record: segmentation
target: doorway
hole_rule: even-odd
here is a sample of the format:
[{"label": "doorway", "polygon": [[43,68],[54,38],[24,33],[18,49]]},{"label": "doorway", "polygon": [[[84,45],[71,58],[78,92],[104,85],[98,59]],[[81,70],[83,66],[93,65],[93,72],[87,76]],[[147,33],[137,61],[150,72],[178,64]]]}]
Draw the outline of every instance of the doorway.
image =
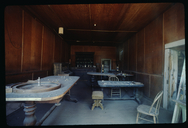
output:
[{"label": "doorway", "polygon": [[108,73],[111,69],[111,59],[101,59],[101,64],[102,68],[101,66],[101,72],[106,73]]},{"label": "doorway", "polygon": [[174,111],[175,102],[174,102],[170,99],[176,99],[177,94],[181,76],[183,64],[185,60],[185,39],[183,39],[181,40],[166,44],[165,46],[164,69],[164,80],[163,87],[164,91],[163,102],[163,108]]}]

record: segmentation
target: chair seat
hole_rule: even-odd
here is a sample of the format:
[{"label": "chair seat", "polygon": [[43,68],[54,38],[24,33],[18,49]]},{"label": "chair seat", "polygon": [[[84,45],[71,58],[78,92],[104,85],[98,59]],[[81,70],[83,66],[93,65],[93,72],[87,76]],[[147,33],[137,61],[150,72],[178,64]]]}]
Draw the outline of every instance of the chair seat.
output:
[{"label": "chair seat", "polygon": [[93,91],[92,94],[92,99],[103,99],[103,92],[101,91]]},{"label": "chair seat", "polygon": [[151,106],[145,105],[140,105],[137,107],[137,111],[144,114],[154,116],[156,116],[160,113],[156,112],[155,114],[155,110],[154,106],[149,114],[149,111]]}]

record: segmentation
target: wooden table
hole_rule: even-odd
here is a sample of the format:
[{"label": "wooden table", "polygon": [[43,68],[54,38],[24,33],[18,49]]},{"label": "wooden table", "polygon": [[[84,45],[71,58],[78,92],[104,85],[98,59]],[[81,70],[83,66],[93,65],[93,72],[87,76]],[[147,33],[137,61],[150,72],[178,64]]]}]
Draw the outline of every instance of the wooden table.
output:
[{"label": "wooden table", "polygon": [[138,93],[138,88],[140,87],[144,87],[144,84],[139,82],[129,81],[110,81],[100,80],[99,79],[98,84],[102,89],[103,91],[103,88],[108,87],[112,88],[115,87],[121,87],[121,88],[125,87],[129,87],[134,88],[134,95],[129,98],[103,98],[106,99],[131,99],[136,100],[140,105],[141,101],[139,100]]},{"label": "wooden table", "polygon": [[[52,108],[50,109],[53,109],[60,104],[57,104],[60,102],[63,97],[73,86],[78,80],[80,78],[77,76],[49,76],[47,77],[41,78],[41,82],[45,81],[54,82],[58,82],[61,84],[61,88],[54,90],[45,92],[33,93],[13,93],[15,92],[10,93],[6,93],[6,101],[21,101],[25,102],[24,108],[25,114],[24,125],[34,125],[36,124],[35,109],[36,109],[35,105],[37,105],[34,103],[55,103],[55,106]],[[40,124],[42,123],[37,123]]]},{"label": "wooden table", "polygon": [[91,81],[92,91],[93,89],[93,88],[95,84],[95,82],[98,80],[94,77],[97,76],[109,76],[107,77],[114,76],[115,77],[116,76],[120,76],[121,75],[122,76],[123,74],[124,77],[129,76],[133,76],[133,74],[129,74],[125,73],[121,74],[123,73],[107,73],[93,72],[87,72],[87,75],[91,75]]},{"label": "wooden table", "polygon": [[106,73],[94,72],[87,72],[88,75],[97,76],[117,76],[113,73]]}]

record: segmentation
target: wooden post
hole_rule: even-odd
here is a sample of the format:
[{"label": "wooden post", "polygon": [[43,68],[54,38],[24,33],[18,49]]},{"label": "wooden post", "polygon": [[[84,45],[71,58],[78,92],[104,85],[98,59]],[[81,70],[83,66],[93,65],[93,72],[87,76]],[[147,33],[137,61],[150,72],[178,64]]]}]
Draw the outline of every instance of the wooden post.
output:
[{"label": "wooden post", "polygon": [[169,59],[169,54],[170,50],[169,49],[165,49],[165,55],[164,70],[164,81],[163,86],[164,84],[163,90],[164,88],[163,93],[164,91],[163,102],[163,108],[167,109],[168,101],[168,84],[169,86],[168,81],[168,75],[169,77],[168,72],[168,68],[169,62],[168,57]]}]

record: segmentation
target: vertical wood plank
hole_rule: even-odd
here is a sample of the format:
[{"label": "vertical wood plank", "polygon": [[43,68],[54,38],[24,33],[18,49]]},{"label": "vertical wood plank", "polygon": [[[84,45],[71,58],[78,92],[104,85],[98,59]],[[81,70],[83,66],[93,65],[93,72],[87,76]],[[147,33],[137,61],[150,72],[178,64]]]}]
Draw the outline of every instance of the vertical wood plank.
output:
[{"label": "vertical wood plank", "polygon": [[145,49],[146,47],[145,52],[146,52],[145,64],[146,73],[155,74],[161,75],[162,73],[162,53],[163,47],[162,49],[163,44],[162,39],[162,18],[163,18],[161,14],[158,18],[153,21],[147,26],[146,25],[145,32]]},{"label": "vertical wood plank", "polygon": [[35,71],[40,70],[41,52],[42,34],[42,24],[38,21],[32,17],[27,13],[25,13],[24,18],[24,42],[23,55],[24,53],[23,60],[23,71]]},{"label": "vertical wood plank", "polygon": [[24,10],[22,10],[22,48],[21,61],[21,73],[23,69],[23,51],[24,45],[23,47],[24,43]]},{"label": "vertical wood plank", "polygon": [[53,45],[55,36],[54,35],[47,27],[44,27],[44,33],[43,48],[43,66],[42,64],[43,70],[52,70],[53,68]]},{"label": "vertical wood plank", "polygon": [[[62,43],[61,37],[60,39],[59,36],[55,36],[55,41],[54,54],[54,62],[63,62],[60,60],[62,60],[61,56],[62,58],[61,52],[62,54],[62,47],[61,49]],[[65,55],[64,53],[63,55]],[[63,50],[63,52],[64,52],[64,51]]]},{"label": "vertical wood plank", "polygon": [[31,48],[32,32],[32,18],[26,11],[24,14],[24,32],[23,30],[24,34],[24,38],[23,53],[23,64],[22,68],[24,72],[32,70],[31,69]]},{"label": "vertical wood plank", "polygon": [[41,51],[41,56],[40,69],[41,71],[43,68],[42,66],[43,62],[43,50],[44,44],[43,46],[44,36],[44,25],[42,28],[42,38]]},{"label": "vertical wood plank", "polygon": [[184,39],[185,37],[185,12],[184,5],[181,3],[177,3],[165,12],[164,13],[164,42],[165,44],[179,40]]},{"label": "vertical wood plank", "polygon": [[129,70],[134,71],[136,71],[136,35],[135,35],[131,37],[129,41],[129,54],[131,57],[129,59]]},{"label": "vertical wood plank", "polygon": [[151,75],[149,75],[149,98],[151,95],[151,90],[150,92],[151,88]]},{"label": "vertical wood plank", "polygon": [[144,30],[144,60],[143,69],[144,67],[143,72],[146,72],[145,67],[145,62],[146,64],[145,57],[146,55],[145,52],[146,54],[145,50],[146,52],[145,48],[146,50],[145,45],[146,45],[145,40],[146,36],[145,38],[145,27]]},{"label": "vertical wood plank", "polygon": [[5,45],[5,68],[6,74],[9,73],[16,73],[21,72],[21,66],[22,42],[22,11],[20,7],[16,6],[7,6],[5,9]]},{"label": "vertical wood plank", "polygon": [[145,62],[145,59],[144,61],[145,55],[145,47],[144,43],[145,45],[144,41],[144,37],[145,33],[144,34],[144,29],[140,31],[137,33],[137,48],[136,46],[137,50],[136,49],[137,53],[137,66],[136,64],[137,70],[135,71],[141,72],[145,72],[144,70],[145,64],[144,66]]},{"label": "vertical wood plank", "polygon": [[136,40],[135,45],[136,43],[135,48],[135,55],[136,53],[135,58],[136,63],[135,66],[135,71],[137,71],[137,46],[138,34],[136,32]]},{"label": "vertical wood plank", "polygon": [[63,54],[62,44],[63,46],[62,41],[61,39],[60,48],[60,61],[62,64],[62,55],[63,57],[62,53]]},{"label": "vertical wood plank", "polygon": [[55,58],[55,51],[56,41],[54,37],[53,49],[52,53],[53,55],[53,60],[52,58],[54,64]]},{"label": "vertical wood plank", "polygon": [[31,38],[31,61],[30,59],[31,63],[31,70],[40,70],[40,64],[41,56],[41,52],[42,36],[42,29],[43,25],[36,19],[32,18],[32,28],[31,35],[32,33]]}]

